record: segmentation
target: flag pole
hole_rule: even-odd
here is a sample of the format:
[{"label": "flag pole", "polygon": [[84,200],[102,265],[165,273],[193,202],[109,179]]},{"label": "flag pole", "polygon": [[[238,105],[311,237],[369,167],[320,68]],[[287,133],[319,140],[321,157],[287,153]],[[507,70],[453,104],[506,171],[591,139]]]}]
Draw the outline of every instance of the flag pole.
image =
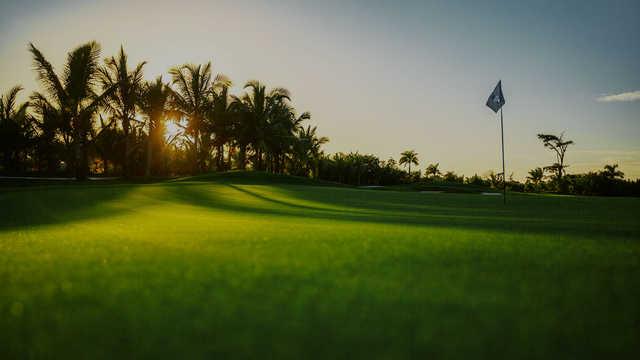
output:
[{"label": "flag pole", "polygon": [[503,203],[506,204],[506,178],[505,163],[504,142],[503,118],[503,111],[501,106],[500,111],[501,129],[502,151],[502,157],[503,179]]}]

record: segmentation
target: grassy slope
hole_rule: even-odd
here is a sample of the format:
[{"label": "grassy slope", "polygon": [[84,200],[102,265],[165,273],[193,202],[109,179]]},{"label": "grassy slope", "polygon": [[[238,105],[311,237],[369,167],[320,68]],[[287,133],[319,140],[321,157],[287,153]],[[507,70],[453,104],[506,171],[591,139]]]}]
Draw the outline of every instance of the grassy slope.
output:
[{"label": "grassy slope", "polygon": [[184,357],[222,355],[299,358],[302,353],[324,357],[422,357],[426,355],[453,358],[486,357],[534,358],[549,357],[631,357],[640,351],[640,199],[515,195],[505,208],[501,198],[475,195],[369,191],[345,188],[274,183],[272,177],[226,177],[152,184],[107,184],[0,189],[0,358],[91,354],[91,358],[126,356]]}]

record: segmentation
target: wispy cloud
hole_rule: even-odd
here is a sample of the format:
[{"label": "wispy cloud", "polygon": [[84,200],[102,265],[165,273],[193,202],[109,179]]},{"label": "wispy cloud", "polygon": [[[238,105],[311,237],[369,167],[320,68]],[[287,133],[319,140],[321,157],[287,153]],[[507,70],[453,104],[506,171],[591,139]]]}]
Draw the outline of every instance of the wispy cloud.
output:
[{"label": "wispy cloud", "polygon": [[599,97],[596,100],[600,102],[625,102],[640,101],[640,90],[635,91],[627,92],[622,93],[607,95]]}]

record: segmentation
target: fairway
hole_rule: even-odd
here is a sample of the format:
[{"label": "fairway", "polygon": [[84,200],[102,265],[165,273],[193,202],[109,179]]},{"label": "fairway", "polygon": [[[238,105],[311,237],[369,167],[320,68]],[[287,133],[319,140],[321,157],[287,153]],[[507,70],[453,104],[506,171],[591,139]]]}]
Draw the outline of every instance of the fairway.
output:
[{"label": "fairway", "polygon": [[504,207],[501,197],[472,194],[441,194],[357,189],[257,174],[234,174],[142,184],[110,183],[0,187],[0,358],[136,358],[211,358],[217,356],[248,358],[478,358],[635,358],[640,352],[640,199],[512,194]]}]

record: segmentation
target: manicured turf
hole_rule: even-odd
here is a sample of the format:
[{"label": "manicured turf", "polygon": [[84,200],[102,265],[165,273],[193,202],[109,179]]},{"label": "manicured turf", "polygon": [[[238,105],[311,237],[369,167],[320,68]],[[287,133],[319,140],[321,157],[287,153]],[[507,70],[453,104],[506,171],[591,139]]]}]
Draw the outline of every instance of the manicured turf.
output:
[{"label": "manicured turf", "polygon": [[640,199],[513,195],[509,204],[503,207],[501,198],[471,194],[433,194],[369,190],[287,183],[260,176],[237,174],[151,184],[42,185],[35,187],[0,187],[0,358],[72,358],[164,357],[183,358],[224,356],[262,358],[482,358],[637,358],[640,350]]}]

